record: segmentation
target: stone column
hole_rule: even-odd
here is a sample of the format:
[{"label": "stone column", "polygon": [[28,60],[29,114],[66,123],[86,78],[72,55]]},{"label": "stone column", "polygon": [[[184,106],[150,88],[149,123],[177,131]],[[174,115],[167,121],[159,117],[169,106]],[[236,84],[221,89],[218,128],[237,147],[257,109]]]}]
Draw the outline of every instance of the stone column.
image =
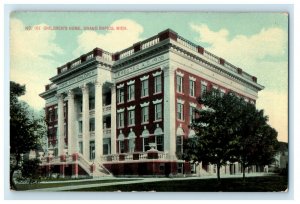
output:
[{"label": "stone column", "polygon": [[175,72],[173,68],[169,65],[168,65],[163,69],[164,79],[164,97],[163,102],[164,104],[163,109],[164,133],[164,150],[165,152],[169,152],[170,158],[171,159],[176,159],[176,116],[175,111],[176,113],[175,102],[175,81],[174,83]]},{"label": "stone column", "polygon": [[96,82],[95,83],[95,160],[100,160],[100,159],[103,154],[103,106],[102,83],[98,81]]},{"label": "stone column", "polygon": [[85,84],[86,85],[82,86],[82,133],[83,151],[83,155],[88,161],[89,159],[89,145],[90,141],[89,122],[89,89],[87,85]]},{"label": "stone column", "polygon": [[58,156],[63,155],[64,153],[64,148],[65,144],[64,137],[64,99],[63,94],[59,94],[58,96],[57,94],[58,102]]},{"label": "stone column", "polygon": [[68,154],[71,155],[76,152],[77,139],[77,135],[75,135],[75,107],[74,94],[73,90],[69,90],[68,95]]},{"label": "stone column", "polygon": [[117,139],[116,130],[116,123],[117,119],[116,114],[116,87],[114,83],[111,88],[111,154],[116,154],[116,137]]}]

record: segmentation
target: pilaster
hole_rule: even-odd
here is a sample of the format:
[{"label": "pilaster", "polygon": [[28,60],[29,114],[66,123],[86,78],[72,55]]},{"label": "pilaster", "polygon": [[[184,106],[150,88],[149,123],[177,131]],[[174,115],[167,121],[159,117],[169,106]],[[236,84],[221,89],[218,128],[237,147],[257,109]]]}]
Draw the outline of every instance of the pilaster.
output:
[{"label": "pilaster", "polygon": [[58,102],[58,154],[59,156],[64,154],[64,148],[65,144],[64,137],[64,98],[63,94],[59,94],[58,96],[57,94]]},{"label": "pilaster", "polygon": [[114,83],[111,87],[111,154],[116,154],[116,136],[117,138],[116,131],[116,117],[117,119],[116,112],[116,87]]},{"label": "pilaster", "polygon": [[168,65],[164,67],[163,71],[164,75],[164,128],[164,150],[168,152],[169,152],[170,158],[171,159],[176,159],[175,153],[176,151],[176,127],[175,120],[176,122],[175,107],[175,82],[174,84],[175,69],[168,64]]},{"label": "pilaster", "polygon": [[75,135],[75,107],[74,94],[73,90],[69,90],[68,93],[68,154],[71,155],[76,152],[77,139],[77,135]]},{"label": "pilaster", "polygon": [[95,82],[95,124],[95,160],[96,160],[100,159],[103,154],[103,103],[102,92],[103,92],[102,88],[102,84],[100,81],[96,81],[98,82]]},{"label": "pilaster", "polygon": [[89,88],[86,84],[81,87],[82,91],[82,133],[83,151],[83,155],[88,161],[89,159],[89,144],[90,140],[89,125]]}]

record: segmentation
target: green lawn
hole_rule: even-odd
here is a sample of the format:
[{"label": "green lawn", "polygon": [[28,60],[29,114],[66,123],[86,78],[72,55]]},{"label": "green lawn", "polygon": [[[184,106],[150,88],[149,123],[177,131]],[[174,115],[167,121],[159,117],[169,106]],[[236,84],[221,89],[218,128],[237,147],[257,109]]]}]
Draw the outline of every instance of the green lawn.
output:
[{"label": "green lawn", "polygon": [[17,189],[18,191],[29,190],[44,188],[59,187],[65,186],[80,185],[88,184],[105,183],[120,182],[124,181],[141,180],[139,179],[117,179],[99,180],[92,180],[88,181],[75,182],[71,180],[69,182],[51,183],[46,183],[28,184],[17,184]]},{"label": "green lawn", "polygon": [[274,192],[283,191],[287,189],[287,176],[268,176],[266,177],[253,177],[247,178],[245,183],[242,182],[241,178],[227,178],[221,179],[221,183],[219,185],[216,179],[200,179],[180,180],[160,181],[156,182],[144,183],[122,185],[118,185],[102,187],[87,188],[83,189],[71,190],[74,191],[107,191],[105,192],[122,191],[128,192],[135,191],[146,191],[169,192]]}]

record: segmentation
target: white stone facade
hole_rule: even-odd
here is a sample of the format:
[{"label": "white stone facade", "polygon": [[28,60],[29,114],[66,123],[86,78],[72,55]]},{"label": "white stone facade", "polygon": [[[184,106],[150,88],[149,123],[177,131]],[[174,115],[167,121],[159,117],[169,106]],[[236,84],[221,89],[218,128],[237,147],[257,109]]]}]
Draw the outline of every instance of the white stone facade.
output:
[{"label": "white stone facade", "polygon": [[[209,85],[222,91],[231,90],[255,103],[258,91],[264,88],[257,83],[257,79],[200,47],[184,39],[172,30],[166,30],[153,37],[136,44],[131,47],[117,53],[112,54],[98,48],[63,66],[58,68],[58,74],[50,79],[53,83],[46,86],[46,91],[39,95],[46,100],[46,109],[49,126],[48,149],[54,152],[54,156],[62,156],[67,149],[67,155],[80,154],[88,162],[96,162],[101,163],[133,161],[133,152],[139,153],[139,158],[136,162],[144,158],[146,144],[154,136],[151,142],[157,145],[161,141],[163,151],[159,152],[159,158],[164,161],[177,161],[176,153],[178,146],[178,130],[184,140],[192,132],[186,128],[188,124],[187,119],[178,122],[176,113],[178,100],[184,105],[183,114],[185,118],[189,117],[187,106],[197,107],[195,96],[188,98],[188,94],[176,92],[176,75],[180,76],[184,80],[182,85],[184,90],[188,85],[188,80],[192,80],[196,87],[194,92],[199,94],[201,85]],[[148,84],[144,87],[149,94],[141,97],[140,92],[141,88],[138,84],[145,80]],[[134,84],[134,99],[127,102],[128,87]],[[124,127],[119,128],[117,114],[124,111]],[[127,115],[129,111],[135,111],[133,119],[131,115],[130,121],[135,120],[134,126],[128,126],[129,119]],[[146,106],[150,108],[143,110],[144,120],[150,120],[141,124],[139,110]],[[163,114],[161,120],[154,120],[154,114],[158,114],[161,109]],[[120,156],[120,148],[124,148],[126,154],[123,161]],[[119,103],[118,99],[123,99],[126,103]],[[156,93],[155,89],[161,89],[160,93]],[[161,103],[161,107],[155,105]],[[122,139],[117,137],[123,135]]]}]

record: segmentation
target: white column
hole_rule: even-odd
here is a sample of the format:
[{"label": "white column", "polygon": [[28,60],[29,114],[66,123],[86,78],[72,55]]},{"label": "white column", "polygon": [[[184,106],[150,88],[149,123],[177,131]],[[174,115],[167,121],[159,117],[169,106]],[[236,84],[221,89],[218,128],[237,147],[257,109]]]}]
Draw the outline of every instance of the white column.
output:
[{"label": "white column", "polygon": [[164,151],[165,151],[169,152],[170,156],[171,159],[176,158],[176,129],[175,98],[175,94],[174,73],[174,69],[169,65],[163,69],[164,77],[164,101],[163,99],[164,105],[164,113],[163,117],[164,123]]},{"label": "white column", "polygon": [[57,95],[58,101],[58,138],[58,154],[59,156],[64,154],[64,148],[65,144],[64,137],[64,98],[62,94],[58,94],[60,95]]},{"label": "white column", "polygon": [[89,160],[89,148],[90,142],[89,123],[89,89],[87,85],[85,84],[82,88],[82,134],[83,150],[83,154],[85,158]]},{"label": "white column", "polygon": [[117,122],[116,113],[116,87],[114,83],[111,88],[111,154],[116,154],[116,137],[117,139],[116,130],[116,120]]},{"label": "white column", "polygon": [[71,155],[76,152],[77,139],[77,135],[75,135],[75,107],[74,94],[73,90],[69,90],[68,95],[68,154]]},{"label": "white column", "polygon": [[103,154],[103,102],[102,89],[102,85],[98,80],[95,84],[95,160],[99,160]]}]

